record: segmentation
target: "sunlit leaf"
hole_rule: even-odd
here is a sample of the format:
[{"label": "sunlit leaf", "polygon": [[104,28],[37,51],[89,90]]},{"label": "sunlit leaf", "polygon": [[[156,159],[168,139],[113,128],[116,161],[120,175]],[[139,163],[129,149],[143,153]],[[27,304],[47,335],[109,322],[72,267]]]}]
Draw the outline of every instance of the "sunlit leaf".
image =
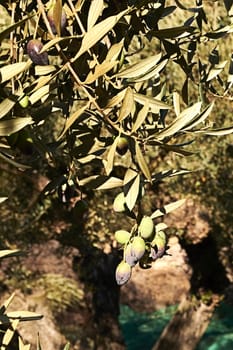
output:
[{"label": "sunlit leaf", "polygon": [[12,24],[6,28],[2,31],[0,33],[0,42],[8,36],[9,36],[10,33],[23,24],[27,21],[34,16],[36,15],[34,14],[32,14],[13,24]]},{"label": "sunlit leaf", "polygon": [[0,197],[0,204],[4,202],[4,201],[8,199],[8,197]]},{"label": "sunlit leaf", "polygon": [[19,118],[14,118],[7,120],[1,121],[0,124],[0,136],[8,136],[20,130],[26,126],[30,124],[32,124],[33,121],[31,117],[17,117]]},{"label": "sunlit leaf", "polygon": [[143,105],[145,105],[147,102],[149,105],[149,109],[150,107],[151,111],[156,113],[158,112],[158,108],[161,109],[168,109],[172,108],[165,103],[159,100],[152,97],[146,96],[142,94],[136,93],[134,93],[134,97],[135,101]]},{"label": "sunlit leaf", "polygon": [[162,216],[169,213],[174,210],[175,210],[184,204],[186,200],[184,199],[180,199],[182,200],[179,200],[164,206],[164,207],[157,209],[153,214],[152,212],[151,218],[154,219],[158,217]]},{"label": "sunlit leaf", "polygon": [[123,184],[126,188],[126,185],[130,183],[130,181],[131,183],[134,178],[135,180],[135,178],[138,174],[139,173],[135,170],[130,168],[128,168],[125,173],[123,183]]},{"label": "sunlit leaf", "polygon": [[35,68],[35,75],[42,76],[49,74],[55,71],[56,71],[56,67],[52,65],[47,65],[43,66],[39,65],[36,65]]},{"label": "sunlit leaf", "polygon": [[29,311],[10,311],[12,312],[8,312],[7,315],[10,319],[16,320],[17,319],[21,321],[28,321],[39,320],[44,317],[43,316],[43,315],[33,312]]},{"label": "sunlit leaf", "polygon": [[92,83],[100,77],[102,76],[112,69],[118,62],[116,61],[105,61],[99,65],[96,66],[94,70],[94,72],[90,71],[85,81],[84,80],[84,84],[90,84]]},{"label": "sunlit leaf", "polygon": [[230,127],[216,129],[210,130],[201,131],[203,130],[198,131],[198,132],[208,135],[216,136],[220,136],[227,135],[233,133],[233,128],[232,126]]},{"label": "sunlit leaf", "polygon": [[88,103],[81,107],[76,110],[66,121],[64,129],[59,137],[59,139],[63,137],[67,131],[78,119],[85,111],[89,106],[89,101]]},{"label": "sunlit leaf", "polygon": [[84,36],[81,45],[80,49],[71,61],[72,62],[76,61],[81,55],[87,51],[93,46],[112,29],[117,23],[128,11],[129,10],[126,10],[121,12],[117,15],[108,17],[99,23],[93,26]]},{"label": "sunlit leaf", "polygon": [[126,91],[126,89],[125,89],[121,91],[109,100],[108,101],[108,102],[105,108],[112,108],[114,107],[122,101],[125,95]]},{"label": "sunlit leaf", "polygon": [[53,7],[53,15],[54,23],[56,30],[58,34],[58,36],[61,36],[61,25],[62,9],[62,0],[56,0]]},{"label": "sunlit leaf", "polygon": [[159,54],[158,54],[154,56],[150,56],[133,65],[118,73],[117,74],[116,76],[118,77],[130,79],[134,78],[135,79],[138,77],[145,75],[147,72],[154,68],[154,67],[158,62],[161,59],[162,55],[160,52]]},{"label": "sunlit leaf", "polygon": [[22,256],[20,255],[24,254],[20,251],[16,249],[14,250],[0,250],[0,259],[8,257]]},{"label": "sunlit leaf", "polygon": [[210,114],[211,113],[214,106],[214,100],[210,105],[205,108],[206,109],[188,125],[182,130],[191,130],[189,129],[193,128],[200,123],[203,123]]},{"label": "sunlit leaf", "polygon": [[26,62],[20,62],[7,65],[0,68],[0,82],[2,83],[7,81],[11,79],[29,68],[31,64],[31,60],[30,60]]},{"label": "sunlit leaf", "polygon": [[174,27],[165,29],[161,29],[156,31],[155,30],[151,31],[151,34],[161,39],[168,39],[182,37],[190,35],[195,29],[195,27],[189,26],[181,26],[179,27]]},{"label": "sunlit leaf", "polygon": [[107,178],[105,182],[101,185],[98,187],[96,188],[99,190],[103,190],[115,188],[120,187],[123,185],[123,181],[121,179],[114,177],[111,177]]},{"label": "sunlit leaf", "polygon": [[106,57],[106,61],[116,61],[123,47],[124,40],[123,38],[120,42],[115,44],[111,46],[108,52]]},{"label": "sunlit leaf", "polygon": [[11,303],[15,295],[15,293],[12,293],[10,297],[5,301],[4,302],[2,306],[1,304],[0,313],[0,314],[4,314],[8,307]]},{"label": "sunlit leaf", "polygon": [[208,74],[207,81],[209,81],[213,79],[221,73],[221,72],[224,68],[228,61],[226,61],[228,60],[224,61],[216,65],[210,70]]},{"label": "sunlit leaf", "polygon": [[135,121],[133,124],[132,129],[132,133],[136,132],[144,122],[148,114],[149,110],[149,104],[147,100],[145,104],[142,108],[138,113]]},{"label": "sunlit leaf", "polygon": [[142,172],[146,178],[147,179],[151,182],[151,176],[150,171],[147,164],[145,159],[140,148],[139,144],[136,142],[135,144],[136,158],[139,166]]},{"label": "sunlit leaf", "polygon": [[17,328],[19,321],[20,320],[13,320],[3,336],[1,348],[1,350],[3,350],[8,346],[12,339]]},{"label": "sunlit leaf", "polygon": [[129,210],[130,210],[131,212],[134,207],[137,200],[140,188],[140,176],[139,173],[133,181],[132,180],[132,185],[128,188],[125,194],[125,196],[126,204]]},{"label": "sunlit leaf", "polygon": [[129,82],[140,82],[152,79],[154,79],[159,76],[159,74],[161,71],[166,65],[168,61],[168,59],[166,59],[161,62],[155,67],[150,71],[145,74],[135,78],[136,79],[128,79]]},{"label": "sunlit leaf", "polygon": [[39,101],[40,100],[44,97],[48,95],[49,95],[50,89],[50,85],[47,85],[43,86],[36,90],[35,92],[30,95],[29,100],[32,105]]},{"label": "sunlit leaf", "polygon": [[63,350],[70,350],[70,343],[67,343],[64,348]]},{"label": "sunlit leaf", "polygon": [[119,122],[123,121],[130,113],[132,113],[134,106],[134,95],[132,90],[129,86],[126,90],[125,94],[121,108],[119,112],[119,116],[117,120]]},{"label": "sunlit leaf", "polygon": [[102,0],[92,0],[89,10],[88,14],[87,23],[87,30],[89,31],[95,24],[102,13],[102,12],[104,8],[104,1]]},{"label": "sunlit leaf", "polygon": [[172,136],[179,131],[181,131],[187,124],[191,122],[200,111],[202,103],[201,102],[197,102],[197,103],[181,112],[179,116],[167,127],[165,128],[160,132],[159,132],[157,136],[158,140],[160,140],[166,137]]},{"label": "sunlit leaf", "polygon": [[114,158],[116,153],[117,143],[118,145],[119,136],[117,136],[114,141],[113,143],[110,147],[108,151],[107,157],[107,161],[105,165],[105,170],[107,175],[109,175],[111,172],[113,168],[114,162]]},{"label": "sunlit leaf", "polygon": [[19,346],[19,350],[30,350],[30,344],[25,345],[22,340],[21,337],[18,337]]},{"label": "sunlit leaf", "polygon": [[7,98],[3,100],[0,104],[0,119],[6,115],[6,114],[14,107],[15,103],[16,102],[11,99]]},{"label": "sunlit leaf", "polygon": [[179,116],[180,114],[180,96],[177,92],[173,92],[173,101],[174,109],[176,116]]},{"label": "sunlit leaf", "polygon": [[166,229],[168,227],[165,223],[161,222],[162,223],[157,223],[159,224],[155,225],[155,231],[156,233],[160,231],[162,231]]},{"label": "sunlit leaf", "polygon": [[49,50],[49,49],[57,44],[61,43],[59,42],[70,41],[72,39],[77,39],[81,38],[81,34],[80,36],[76,35],[76,36],[59,37],[55,37],[55,38],[50,40],[45,44],[44,45],[40,52],[41,53],[42,53]]}]

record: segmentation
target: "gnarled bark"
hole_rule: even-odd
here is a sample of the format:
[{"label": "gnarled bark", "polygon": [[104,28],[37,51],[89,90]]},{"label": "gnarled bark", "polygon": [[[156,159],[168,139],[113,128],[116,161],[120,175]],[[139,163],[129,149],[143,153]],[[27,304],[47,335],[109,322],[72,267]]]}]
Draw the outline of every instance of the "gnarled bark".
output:
[{"label": "gnarled bark", "polygon": [[180,304],[177,311],[173,317],[163,331],[159,339],[152,349],[153,350],[165,350],[169,349],[178,350],[191,350],[195,349],[200,340],[204,333],[209,323],[217,303],[219,299],[215,298],[210,305],[207,305],[202,302],[196,303],[191,300],[192,299],[185,298]]}]

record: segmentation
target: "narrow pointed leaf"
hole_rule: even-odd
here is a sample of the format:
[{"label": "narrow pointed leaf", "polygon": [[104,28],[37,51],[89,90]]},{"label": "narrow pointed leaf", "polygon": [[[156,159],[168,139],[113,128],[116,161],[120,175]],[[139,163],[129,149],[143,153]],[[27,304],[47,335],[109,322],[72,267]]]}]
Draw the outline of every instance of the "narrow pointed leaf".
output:
[{"label": "narrow pointed leaf", "polygon": [[56,0],[53,9],[53,13],[54,23],[56,30],[58,34],[58,36],[61,36],[61,25],[62,9],[62,0]]},{"label": "narrow pointed leaf", "polygon": [[28,321],[39,320],[44,317],[43,316],[43,315],[33,312],[29,311],[10,311],[12,312],[8,312],[7,315],[10,319],[17,320],[15,319],[22,321]]},{"label": "narrow pointed leaf", "polygon": [[197,114],[199,114],[201,106],[201,102],[197,102],[197,103],[181,112],[181,114],[167,127],[162,130],[157,136],[158,140],[171,136],[180,131],[189,123],[194,119]]},{"label": "narrow pointed leaf", "polygon": [[132,127],[132,133],[136,132],[141,126],[144,122],[148,114],[149,110],[149,104],[147,100],[145,104],[142,108],[138,113],[138,114],[134,123]]},{"label": "narrow pointed leaf", "polygon": [[78,59],[81,55],[87,51],[92,47],[110,31],[117,23],[128,11],[129,10],[126,10],[121,12],[117,15],[109,17],[97,24],[92,27],[84,36],[79,50],[75,56],[71,61],[72,62],[73,62]]},{"label": "narrow pointed leaf", "polygon": [[1,304],[0,313],[0,314],[4,314],[8,307],[11,303],[15,295],[15,293],[13,293],[3,304],[2,306]]},{"label": "narrow pointed leaf", "polygon": [[140,175],[138,174],[135,179],[134,179],[132,184],[128,190],[125,196],[126,205],[131,212],[136,203],[138,196],[140,188]]},{"label": "narrow pointed leaf", "polygon": [[22,252],[16,249],[14,250],[0,250],[0,259],[8,257],[12,257],[19,256],[23,254]]},{"label": "narrow pointed leaf", "polygon": [[94,72],[90,71],[84,83],[85,84],[90,84],[92,83],[100,77],[102,76],[112,69],[118,62],[116,61],[105,61],[99,65],[96,66],[94,70]]},{"label": "narrow pointed leaf", "polygon": [[126,91],[126,89],[125,89],[121,91],[109,100],[105,108],[112,108],[114,107],[121,102],[124,98]]},{"label": "narrow pointed leaf", "polygon": [[151,182],[151,175],[147,164],[140,148],[139,144],[136,142],[135,144],[136,158],[139,166],[142,172],[146,178],[147,179]]},{"label": "narrow pointed leaf", "polygon": [[134,170],[130,168],[128,169],[127,170],[124,177],[123,184],[124,186],[134,179],[138,174],[137,171]]},{"label": "narrow pointed leaf", "polygon": [[89,10],[88,15],[87,23],[87,27],[88,31],[93,27],[102,13],[102,12],[104,8],[104,1],[102,0],[92,0]]},{"label": "narrow pointed leaf", "polygon": [[7,348],[13,337],[16,329],[18,325],[19,321],[20,320],[15,320],[11,323],[10,327],[8,327],[4,335],[1,343],[2,343],[0,350],[5,350]]},{"label": "narrow pointed leaf", "polygon": [[33,15],[30,15],[22,19],[22,20],[15,23],[9,26],[2,31],[0,33],[0,42],[8,36],[9,36],[10,33],[23,24],[27,21],[34,16],[35,16],[35,14],[31,14]]},{"label": "narrow pointed leaf", "polygon": [[88,103],[81,107],[77,109],[77,111],[72,114],[66,121],[64,129],[59,137],[60,140],[63,137],[67,131],[78,119],[84,112],[89,106],[89,101]]},{"label": "narrow pointed leaf", "polygon": [[118,73],[117,73],[116,77],[131,79],[137,79],[137,77],[139,77],[146,74],[146,73],[152,69],[153,69],[160,59],[161,59],[162,55],[161,53],[158,54],[154,56],[148,57],[142,60],[138,63],[133,65]]},{"label": "narrow pointed leaf", "polygon": [[206,107],[204,111],[196,118],[187,126],[182,130],[189,130],[194,127],[200,123],[204,122],[211,112],[214,106],[214,100],[210,105]]},{"label": "narrow pointed leaf", "polygon": [[180,95],[176,92],[174,92],[173,95],[173,100],[174,110],[177,117],[180,115]]},{"label": "narrow pointed leaf", "polygon": [[4,66],[0,68],[0,82],[2,83],[7,81],[11,79],[29,68],[31,64],[31,61],[26,61],[28,62],[23,62],[15,63]]},{"label": "narrow pointed leaf", "polygon": [[97,186],[97,190],[103,190],[115,188],[120,187],[122,187],[123,183],[124,182],[120,179],[115,177],[108,177],[104,183],[98,187]]},{"label": "narrow pointed leaf", "polygon": [[129,86],[126,91],[122,105],[120,110],[118,119],[116,120],[119,122],[123,121],[133,110],[134,108],[134,95],[132,90]]},{"label": "narrow pointed leaf", "polygon": [[108,152],[107,159],[107,161],[105,165],[105,170],[107,175],[109,175],[111,172],[113,168],[114,163],[114,159],[116,152],[117,145],[118,143],[119,137],[120,136],[116,137]]},{"label": "narrow pointed leaf", "polygon": [[159,100],[152,97],[149,97],[142,94],[136,93],[134,93],[134,97],[135,101],[143,105],[147,104],[146,103],[146,101],[149,105],[149,109],[150,107],[151,111],[157,113],[158,111],[158,109],[164,109],[166,110],[172,108],[163,102]]},{"label": "narrow pointed leaf", "polygon": [[212,130],[200,131],[200,133],[203,133],[207,135],[218,136],[222,136],[226,135],[231,134],[233,133],[233,127],[225,127],[227,128],[214,129]]},{"label": "narrow pointed leaf", "polygon": [[8,197],[0,197],[0,204],[4,202],[4,201],[8,199]]},{"label": "narrow pointed leaf", "polygon": [[106,61],[116,61],[123,47],[124,40],[123,38],[120,42],[115,44],[111,46],[108,52],[106,57]]},{"label": "narrow pointed leaf", "polygon": [[0,119],[6,115],[14,106],[15,105],[15,101],[12,100],[8,98],[4,99],[0,104]]},{"label": "narrow pointed leaf", "polygon": [[158,217],[162,216],[169,213],[174,210],[178,208],[184,204],[186,200],[184,199],[180,200],[179,200],[164,206],[164,207],[161,208],[156,210],[153,214],[152,212],[151,218],[154,219]]},{"label": "narrow pointed leaf", "polygon": [[152,79],[155,79],[160,76],[159,75],[160,71],[164,68],[168,61],[167,59],[161,62],[154,68],[150,71],[146,73],[146,74],[136,78],[137,79],[128,79],[129,82],[140,82]]},{"label": "narrow pointed leaf", "polygon": [[43,86],[38,89],[33,93],[31,95],[29,98],[29,100],[32,105],[39,101],[40,100],[44,97],[49,94],[50,90],[50,85],[47,85]]},{"label": "narrow pointed leaf", "polygon": [[219,75],[224,68],[228,61],[227,60],[225,61],[220,63],[214,66],[209,72],[207,79],[207,81],[209,81],[213,79]]},{"label": "narrow pointed leaf", "polygon": [[21,337],[18,337],[19,346],[19,350],[30,350],[30,344],[25,345],[22,340]]},{"label": "narrow pointed leaf", "polygon": [[30,124],[32,124],[33,121],[31,117],[20,117],[16,118],[2,121],[0,123],[0,136],[8,136],[20,130],[26,126]]}]

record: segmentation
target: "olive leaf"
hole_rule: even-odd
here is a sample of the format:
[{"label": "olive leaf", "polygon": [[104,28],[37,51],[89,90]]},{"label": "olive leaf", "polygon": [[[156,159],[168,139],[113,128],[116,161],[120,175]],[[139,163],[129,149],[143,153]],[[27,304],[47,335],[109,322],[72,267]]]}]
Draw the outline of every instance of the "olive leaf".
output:
[{"label": "olive leaf", "polygon": [[1,121],[0,124],[0,136],[8,136],[18,131],[28,125],[33,123],[33,121],[31,117],[16,117],[18,118],[14,118],[7,120]]},{"label": "olive leaf", "polygon": [[164,215],[167,214],[183,205],[185,203],[186,199],[183,199],[176,201],[172,203],[168,204],[163,207],[158,209],[154,212],[151,214],[151,218],[154,219],[156,218]]},{"label": "olive leaf", "polygon": [[87,51],[93,46],[112,29],[117,23],[128,11],[129,10],[126,10],[121,12],[117,15],[111,16],[105,19],[99,23],[95,25],[86,33],[85,34],[82,41],[81,46],[79,50],[75,56],[71,60],[71,62],[75,62],[81,55]]},{"label": "olive leaf", "polygon": [[88,31],[94,26],[101,14],[104,8],[104,1],[102,0],[92,0],[89,10],[88,14],[87,23],[87,29]]}]

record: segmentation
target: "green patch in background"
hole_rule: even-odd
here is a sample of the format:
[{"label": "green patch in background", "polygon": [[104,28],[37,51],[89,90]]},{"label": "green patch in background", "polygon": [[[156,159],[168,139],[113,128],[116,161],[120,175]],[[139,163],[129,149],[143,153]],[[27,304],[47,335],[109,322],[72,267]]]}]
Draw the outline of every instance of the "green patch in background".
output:
[{"label": "green patch in background", "polygon": [[[126,350],[151,350],[152,347],[158,339],[163,330],[174,314],[178,306],[170,306],[152,313],[141,313],[133,311],[132,309],[125,305],[121,305],[121,311],[119,319],[126,345]],[[209,325],[196,350],[233,350],[233,306],[225,303],[222,303],[216,310]]]}]

